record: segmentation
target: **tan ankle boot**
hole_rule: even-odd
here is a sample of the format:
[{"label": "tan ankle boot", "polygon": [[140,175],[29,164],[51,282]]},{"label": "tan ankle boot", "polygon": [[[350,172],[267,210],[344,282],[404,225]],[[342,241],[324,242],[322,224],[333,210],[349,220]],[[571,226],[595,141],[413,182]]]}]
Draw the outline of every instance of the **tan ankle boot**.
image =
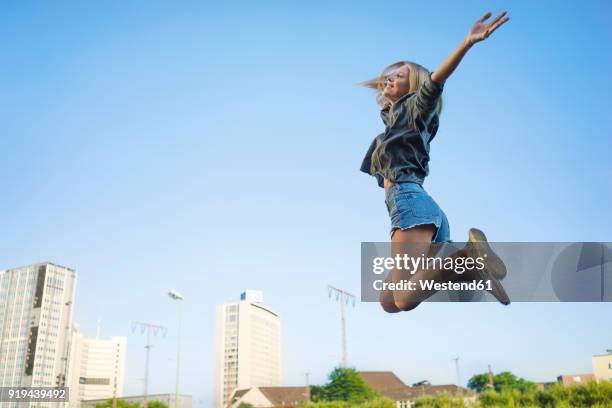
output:
[{"label": "tan ankle boot", "polygon": [[501,303],[507,305],[511,303],[508,295],[499,280],[505,278],[507,271],[505,265],[501,259],[492,249],[488,243],[485,235],[482,231],[472,227],[469,231],[469,239],[466,248],[466,252],[475,259],[479,257],[482,259],[485,266],[483,270],[479,270],[481,279],[491,281],[491,290],[487,290]]},{"label": "tan ankle boot", "polygon": [[498,280],[502,280],[506,275],[507,271],[504,263],[501,259],[492,249],[489,245],[485,235],[481,230],[474,228],[470,228],[468,235],[468,250],[471,251],[474,258],[481,257],[484,261],[485,269]]}]

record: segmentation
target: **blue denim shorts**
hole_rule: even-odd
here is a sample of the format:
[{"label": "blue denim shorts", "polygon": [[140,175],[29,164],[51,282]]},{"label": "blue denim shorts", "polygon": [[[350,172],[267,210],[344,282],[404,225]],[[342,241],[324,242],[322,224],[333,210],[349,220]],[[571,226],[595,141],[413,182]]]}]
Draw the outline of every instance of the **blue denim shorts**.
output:
[{"label": "blue denim shorts", "polygon": [[436,232],[433,238],[433,242],[437,243],[448,242],[453,242],[450,238],[450,227],[446,215],[429,194],[424,189],[420,184],[411,182],[403,182],[392,185],[386,192],[386,196],[385,201],[391,221],[391,230],[390,232],[391,238],[397,229],[407,229],[417,225],[432,224],[436,225]]}]

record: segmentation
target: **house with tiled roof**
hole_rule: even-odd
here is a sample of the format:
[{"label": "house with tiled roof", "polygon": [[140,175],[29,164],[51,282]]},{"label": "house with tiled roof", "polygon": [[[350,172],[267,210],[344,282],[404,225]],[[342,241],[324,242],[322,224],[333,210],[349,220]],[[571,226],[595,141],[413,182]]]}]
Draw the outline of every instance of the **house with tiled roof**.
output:
[{"label": "house with tiled roof", "polygon": [[245,389],[235,390],[230,399],[230,408],[236,408],[242,403],[250,404],[256,408],[291,408],[296,407],[302,402],[306,402],[310,400],[310,395],[309,388],[305,387],[253,387]]},{"label": "house with tiled roof", "polygon": [[426,396],[436,396],[446,393],[452,395],[459,395],[463,397],[468,401],[475,400],[476,394],[469,389],[452,384],[450,385],[432,385],[427,381],[422,381],[412,386],[405,385],[393,372],[387,371],[360,371],[359,373],[367,384],[381,395],[394,401],[397,408],[409,408],[413,406],[416,399]]},{"label": "house with tiled roof", "polygon": [[[422,381],[409,387],[391,371],[360,371],[359,373],[368,385],[382,396],[390,399],[395,402],[397,408],[412,408],[417,399],[424,396],[436,396],[446,393],[452,395],[460,395],[465,398],[466,402],[475,400],[476,394],[469,389],[455,385],[433,385],[426,381]],[[295,408],[302,402],[308,402],[310,398],[309,387],[253,387],[244,389],[235,390],[230,399],[229,408],[237,408],[242,403],[250,404],[256,408]]]},{"label": "house with tiled roof", "polygon": [[399,408],[409,407],[410,403],[413,399],[409,387],[404,384],[392,371],[360,371],[359,373],[367,384],[371,388],[377,392],[382,396],[390,399],[396,402],[396,406]]}]

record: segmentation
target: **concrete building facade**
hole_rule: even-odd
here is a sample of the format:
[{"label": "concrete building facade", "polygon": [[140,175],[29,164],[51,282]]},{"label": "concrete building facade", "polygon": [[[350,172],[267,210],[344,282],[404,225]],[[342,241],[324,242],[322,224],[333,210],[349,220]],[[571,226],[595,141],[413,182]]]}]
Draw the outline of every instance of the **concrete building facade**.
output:
[{"label": "concrete building facade", "polygon": [[[68,369],[71,345],[71,333],[76,280],[76,271],[49,262],[24,267],[0,271],[0,387],[68,387]],[[58,407],[57,403],[29,403],[19,402],[19,408],[53,406]],[[17,407],[17,403],[0,402],[0,408]]]},{"label": "concrete building facade", "polygon": [[73,333],[70,378],[71,399],[70,403],[71,407],[80,407],[81,401],[90,400],[110,399],[114,397],[122,397],[125,375],[125,364],[127,344],[127,338],[118,336],[107,339],[91,338],[86,338],[75,328]]},{"label": "concrete building facade", "polygon": [[607,354],[595,355],[592,357],[593,373],[595,377],[596,381],[601,382],[599,381],[605,380],[612,381],[612,352],[608,352]]},{"label": "concrete building facade", "polygon": [[237,389],[245,389],[253,387],[279,386],[281,381],[281,353],[280,334],[281,324],[279,315],[271,309],[263,304],[263,298],[260,291],[247,291],[241,294],[240,301],[225,303],[216,307],[215,346],[215,367],[214,372],[215,378],[213,407],[218,408],[223,408],[227,406],[233,393]]}]

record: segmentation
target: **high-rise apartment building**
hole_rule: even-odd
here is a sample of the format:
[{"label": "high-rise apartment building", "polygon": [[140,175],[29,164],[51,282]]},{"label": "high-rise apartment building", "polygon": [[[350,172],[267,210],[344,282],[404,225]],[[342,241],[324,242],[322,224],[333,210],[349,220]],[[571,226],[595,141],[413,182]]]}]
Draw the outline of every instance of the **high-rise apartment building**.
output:
[{"label": "high-rise apartment building", "polygon": [[125,365],[127,342],[127,337],[112,337],[108,339],[92,338],[85,338],[76,327],[73,334],[70,376],[71,407],[80,407],[82,401],[118,398],[123,396],[123,389],[125,374]]},{"label": "high-rise apartment building", "polygon": [[227,406],[228,400],[235,389],[239,389],[263,386],[279,386],[281,381],[281,369],[280,318],[278,314],[263,304],[262,292],[249,290],[241,294],[240,301],[230,302],[217,306],[216,311],[215,344],[215,371],[214,408],[223,408]]},{"label": "high-rise apartment building", "polygon": [[[43,263],[14,269],[0,270],[0,387],[62,387],[67,386],[68,363],[70,354],[72,321],[76,279],[75,270],[49,263]],[[19,408],[51,406],[58,407],[57,403],[26,403],[20,402]],[[17,407],[17,403],[0,402],[0,408]]]}]

